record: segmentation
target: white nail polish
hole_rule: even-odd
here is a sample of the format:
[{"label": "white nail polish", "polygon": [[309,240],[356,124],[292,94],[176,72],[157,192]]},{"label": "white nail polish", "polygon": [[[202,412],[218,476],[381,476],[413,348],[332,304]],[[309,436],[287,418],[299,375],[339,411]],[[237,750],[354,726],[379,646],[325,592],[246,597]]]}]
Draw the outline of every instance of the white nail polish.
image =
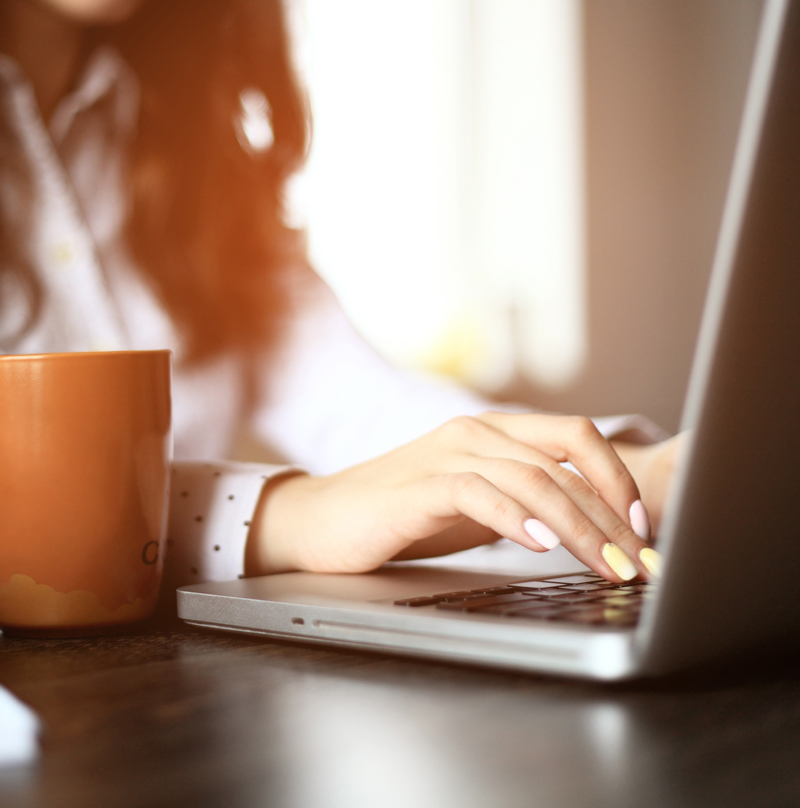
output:
[{"label": "white nail polish", "polygon": [[650,523],[649,516],[645,507],[639,498],[631,506],[629,512],[630,521],[632,529],[642,540],[648,541],[650,537]]},{"label": "white nail polish", "polygon": [[560,540],[554,532],[542,522],[536,519],[530,518],[524,522],[524,529],[537,543],[549,550],[554,548],[561,544]]}]

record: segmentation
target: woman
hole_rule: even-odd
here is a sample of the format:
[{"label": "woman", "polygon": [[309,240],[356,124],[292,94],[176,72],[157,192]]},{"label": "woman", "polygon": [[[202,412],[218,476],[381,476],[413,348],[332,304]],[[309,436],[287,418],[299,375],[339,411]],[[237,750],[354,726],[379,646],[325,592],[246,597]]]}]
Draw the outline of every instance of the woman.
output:
[{"label": "woman", "polygon": [[[294,570],[364,572],[388,560],[449,552],[506,537],[540,553],[562,543],[590,567],[613,582],[658,573],[659,555],[649,547],[649,515],[658,520],[675,444],[648,446],[609,442],[588,418],[486,411],[487,403],[465,392],[435,386],[389,369],[358,340],[307,265],[301,237],[284,223],[284,183],[305,157],[309,128],[306,109],[293,74],[280,0],[160,0],[0,0],[0,82],[3,104],[0,138],[2,210],[0,335],[7,353],[171,347],[175,352],[175,465],[169,538],[173,576],[179,583]],[[246,413],[259,435],[316,476],[288,466],[256,466],[216,462],[228,452],[235,423]],[[244,90],[267,110],[274,140],[266,148],[246,136],[241,107]],[[620,419],[604,425],[605,435],[642,438],[642,422]],[[568,460],[582,476],[560,465]]]}]

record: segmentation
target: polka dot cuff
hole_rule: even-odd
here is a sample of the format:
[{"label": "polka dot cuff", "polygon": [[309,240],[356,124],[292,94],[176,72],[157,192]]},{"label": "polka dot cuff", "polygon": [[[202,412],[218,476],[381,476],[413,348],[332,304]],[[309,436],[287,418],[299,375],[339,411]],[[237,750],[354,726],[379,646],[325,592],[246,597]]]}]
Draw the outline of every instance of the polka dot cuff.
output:
[{"label": "polka dot cuff", "polygon": [[243,575],[245,546],[251,522],[265,482],[294,469],[290,466],[279,466],[251,463],[219,462],[175,462],[172,468],[171,497],[165,568],[165,586],[178,586],[199,582],[232,580]]}]

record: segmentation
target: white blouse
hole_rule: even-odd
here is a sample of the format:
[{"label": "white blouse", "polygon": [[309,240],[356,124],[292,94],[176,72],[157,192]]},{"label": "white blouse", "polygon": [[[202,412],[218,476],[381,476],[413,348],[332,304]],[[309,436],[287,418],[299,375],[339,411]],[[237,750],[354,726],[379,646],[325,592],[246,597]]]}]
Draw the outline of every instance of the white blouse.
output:
[{"label": "white blouse", "polygon": [[[171,583],[232,579],[243,574],[244,548],[251,518],[265,481],[291,466],[224,462],[244,413],[243,367],[235,355],[220,356],[200,366],[186,367],[174,325],[131,260],[124,243],[126,146],[134,134],[138,108],[138,84],[131,70],[112,48],[100,48],[89,61],[75,91],[62,100],[48,126],[41,118],[32,88],[14,61],[0,53],[0,110],[19,137],[34,189],[33,262],[45,293],[44,308],[34,328],[10,347],[13,353],[169,349],[174,353],[173,400],[174,459],[167,558]],[[259,367],[257,399],[249,417],[254,434],[286,460],[313,473],[328,473],[385,452],[460,414],[477,414],[496,405],[471,392],[446,383],[392,368],[358,336],[321,280],[315,286],[298,289],[300,313],[283,338],[278,358]],[[24,294],[7,280],[0,292],[0,339],[15,332],[25,311]],[[665,435],[640,415],[596,420],[607,437],[624,431],[645,443]],[[4,216],[15,211],[11,187],[0,187]]]}]

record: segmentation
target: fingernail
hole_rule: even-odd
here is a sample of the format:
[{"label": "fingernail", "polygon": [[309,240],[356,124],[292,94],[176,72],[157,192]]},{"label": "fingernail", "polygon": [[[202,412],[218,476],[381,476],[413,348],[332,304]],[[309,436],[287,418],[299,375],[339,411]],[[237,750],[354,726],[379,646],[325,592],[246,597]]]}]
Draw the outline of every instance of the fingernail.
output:
[{"label": "fingernail", "polygon": [[610,542],[603,547],[602,552],[603,557],[607,563],[618,576],[624,580],[630,580],[638,574],[638,570],[632,561],[621,548]]},{"label": "fingernail", "polygon": [[652,548],[643,548],[638,555],[640,559],[649,573],[657,578],[661,578],[662,566],[662,555]]},{"label": "fingernail", "polygon": [[645,507],[640,499],[637,499],[631,506],[629,510],[629,516],[632,529],[636,535],[644,541],[648,541],[650,536],[650,523],[649,516]]},{"label": "fingernail", "polygon": [[530,518],[524,522],[524,529],[537,543],[549,550],[561,544],[560,540],[554,532],[542,522],[536,519]]}]

